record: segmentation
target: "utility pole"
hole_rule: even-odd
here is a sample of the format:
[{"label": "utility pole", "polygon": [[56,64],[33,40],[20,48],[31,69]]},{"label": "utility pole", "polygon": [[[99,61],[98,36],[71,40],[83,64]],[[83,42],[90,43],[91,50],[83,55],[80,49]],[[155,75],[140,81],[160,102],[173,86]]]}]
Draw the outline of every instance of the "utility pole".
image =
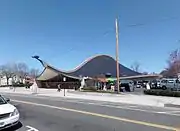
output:
[{"label": "utility pole", "polygon": [[120,90],[119,85],[120,87],[119,76],[119,31],[118,24],[118,20],[117,17],[115,21],[116,33],[116,71],[117,75],[116,73],[117,77],[117,93],[119,93],[119,88]]}]

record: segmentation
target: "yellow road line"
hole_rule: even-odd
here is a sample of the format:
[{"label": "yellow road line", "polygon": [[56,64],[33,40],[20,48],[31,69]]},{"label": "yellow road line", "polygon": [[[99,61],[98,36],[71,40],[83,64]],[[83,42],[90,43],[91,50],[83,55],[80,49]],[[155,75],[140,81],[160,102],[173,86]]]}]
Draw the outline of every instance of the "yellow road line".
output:
[{"label": "yellow road line", "polygon": [[142,121],[127,119],[128,118],[124,118],[113,116],[111,116],[103,114],[96,113],[90,112],[79,110],[67,108],[62,107],[58,107],[49,105],[36,103],[26,101],[14,100],[15,99],[11,100],[15,102],[22,103],[32,105],[46,107],[55,109],[67,111],[79,113],[93,116],[97,116],[99,117],[111,119],[125,122],[136,124],[147,126],[152,127],[164,129],[174,131],[178,131],[177,128],[172,127],[158,124],[151,123]]}]

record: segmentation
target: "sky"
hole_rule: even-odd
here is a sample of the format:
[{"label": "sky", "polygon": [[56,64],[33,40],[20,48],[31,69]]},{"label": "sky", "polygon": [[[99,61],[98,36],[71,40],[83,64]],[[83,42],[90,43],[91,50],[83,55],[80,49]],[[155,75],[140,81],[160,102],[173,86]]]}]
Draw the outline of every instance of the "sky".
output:
[{"label": "sky", "polygon": [[34,55],[39,55],[41,59],[60,69],[66,70],[73,69],[89,57],[99,54],[107,54],[115,57],[116,38],[115,35],[115,18],[117,17],[119,21],[119,57],[120,63],[128,67],[130,67],[134,62],[138,62],[141,67],[141,71],[154,72],[159,72],[166,67],[166,62],[171,51],[180,47],[180,0],[0,0],[0,65],[10,62],[26,62],[31,67],[42,69],[42,65],[30,57]]}]

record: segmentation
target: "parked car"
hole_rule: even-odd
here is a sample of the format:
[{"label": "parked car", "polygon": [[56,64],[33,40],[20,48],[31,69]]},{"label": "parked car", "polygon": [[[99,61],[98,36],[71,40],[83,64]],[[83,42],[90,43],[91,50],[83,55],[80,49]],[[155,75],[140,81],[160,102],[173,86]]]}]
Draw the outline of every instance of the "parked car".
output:
[{"label": "parked car", "polygon": [[136,85],[136,88],[142,88],[143,87],[143,83],[144,82],[138,81]]},{"label": "parked car", "polygon": [[161,80],[157,79],[150,81],[150,85],[152,89],[161,89],[162,88],[161,85]]},{"label": "parked car", "polygon": [[174,78],[175,79],[162,79],[160,82],[159,87],[165,90],[166,89],[173,90],[171,91],[180,90],[180,83],[178,79]]},{"label": "parked car", "polygon": [[161,84],[161,81],[159,80],[157,80],[157,88],[160,88]]},{"label": "parked car", "polygon": [[157,88],[157,80],[152,80],[150,83],[150,87],[153,88]]},{"label": "parked car", "polygon": [[146,88],[146,86],[148,82],[149,81],[143,81],[142,86],[144,88]]},{"label": "parked car", "polygon": [[9,103],[10,99],[8,99],[0,95],[0,130],[9,128],[14,126],[18,124],[19,122],[19,112],[16,107],[12,105]]}]

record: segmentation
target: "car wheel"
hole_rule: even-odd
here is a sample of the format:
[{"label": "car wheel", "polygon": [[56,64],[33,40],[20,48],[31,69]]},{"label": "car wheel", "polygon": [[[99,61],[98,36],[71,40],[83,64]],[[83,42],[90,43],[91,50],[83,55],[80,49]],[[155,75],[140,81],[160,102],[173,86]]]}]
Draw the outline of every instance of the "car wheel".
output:
[{"label": "car wheel", "polygon": [[162,89],[165,90],[168,88],[166,86],[162,86]]}]

